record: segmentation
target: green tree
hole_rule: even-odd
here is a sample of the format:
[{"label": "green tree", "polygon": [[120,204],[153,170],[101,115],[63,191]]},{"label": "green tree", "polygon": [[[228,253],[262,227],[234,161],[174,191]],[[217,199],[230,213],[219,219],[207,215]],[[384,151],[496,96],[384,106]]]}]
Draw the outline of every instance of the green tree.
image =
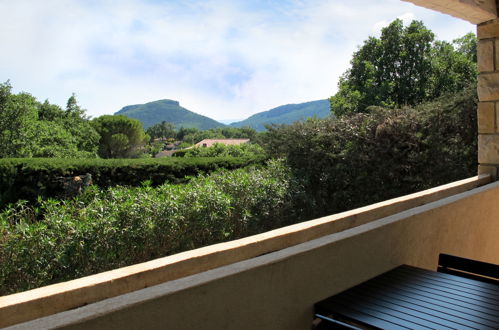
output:
[{"label": "green tree", "polygon": [[74,116],[79,117],[85,118],[85,110],[81,108],[78,104],[75,93],[72,93],[71,97],[68,99],[66,107],[66,113]]},{"label": "green tree", "polygon": [[31,156],[34,157],[61,158],[65,158],[91,157],[91,155],[83,154],[80,155],[77,146],[74,142],[74,138],[69,131],[68,131],[60,124],[56,122],[44,121],[37,121],[33,123],[33,128],[36,132],[32,140],[34,148],[33,148]]},{"label": "green tree", "polygon": [[12,94],[10,83],[0,84],[0,157],[95,157],[99,138],[98,134],[85,116],[85,111],[78,106],[74,94],[68,102],[68,107],[65,112],[59,106],[51,104],[47,100],[41,104],[34,97],[26,93]]},{"label": "green tree", "polygon": [[455,40],[453,44],[435,40],[434,34],[419,21],[414,21],[405,27],[399,18],[382,30],[381,38],[370,37],[353,56],[350,69],[345,72],[340,79],[338,92],[330,99],[332,112],[338,115],[359,112],[365,112],[369,106],[395,107],[409,105],[411,106],[434,99],[446,93],[452,93],[460,91],[468,84],[476,79],[475,58],[471,55],[476,49],[476,38],[472,35],[467,35],[462,38]]},{"label": "green tree", "polygon": [[148,128],[146,132],[151,138],[151,139],[162,138],[175,138],[177,134],[174,124],[169,122],[164,121],[160,123],[158,123]]},{"label": "green tree", "polygon": [[246,127],[226,127],[214,129],[211,130],[215,130],[218,131],[226,138],[247,138],[251,140],[254,140],[258,134],[255,129],[252,128],[248,126],[244,126]]},{"label": "green tree", "polygon": [[0,85],[0,157],[30,157],[34,151],[33,138],[36,133],[33,124],[38,118],[37,103],[34,97],[26,93],[22,93],[15,95],[10,93],[12,88],[8,81]]},{"label": "green tree", "polygon": [[[471,61],[477,58],[470,55],[466,49],[472,48],[472,45],[460,46],[456,46],[463,48],[463,52],[455,50],[456,44],[451,44],[444,41],[436,41],[432,50],[432,73],[430,81],[428,83],[428,90],[427,95],[429,100],[433,100],[446,93],[454,93],[464,89],[471,83],[475,82],[477,73],[475,63]],[[475,46],[476,50],[476,39],[473,38]]]},{"label": "green tree", "polygon": [[447,94],[429,102],[422,103],[414,107],[391,108],[371,107],[368,112],[326,119],[311,119],[291,125],[270,126],[264,138],[264,147],[270,156],[286,158],[296,176],[303,184],[307,192],[303,197],[303,208],[316,217],[334,213],[373,203],[429,188],[475,175],[477,163],[476,85],[471,84],[458,93]]},{"label": "green tree", "polygon": [[60,120],[62,125],[70,134],[72,136],[78,150],[95,154],[98,148],[100,136],[99,134],[91,124],[89,119],[86,115],[86,110],[79,106],[74,92],[71,97],[68,99],[65,114]]},{"label": "green tree", "polygon": [[475,63],[477,62],[477,39],[475,35],[475,34],[470,32],[462,37],[457,39],[453,40],[453,44],[455,45],[456,49],[459,53],[463,54],[470,60]]},{"label": "green tree", "polygon": [[216,143],[210,147],[196,147],[188,149],[185,153],[183,157],[189,158],[202,157],[253,157],[265,156],[265,151],[260,145],[247,143],[239,145],[225,145],[220,143]]},{"label": "green tree", "polygon": [[54,104],[50,104],[48,100],[46,100],[41,104],[40,105],[38,111],[39,116],[39,120],[50,121],[56,121],[61,120],[65,117],[65,113],[61,108],[60,106]]},{"label": "green tree", "polygon": [[180,140],[184,140],[185,136],[190,134],[194,134],[200,131],[196,128],[187,128],[182,126],[177,133],[177,139]]},{"label": "green tree", "polygon": [[104,115],[92,120],[92,125],[100,135],[98,155],[101,157],[106,158],[123,158],[136,157],[140,152],[140,148],[150,139],[145,133],[142,125],[139,120],[133,119],[120,115]]}]

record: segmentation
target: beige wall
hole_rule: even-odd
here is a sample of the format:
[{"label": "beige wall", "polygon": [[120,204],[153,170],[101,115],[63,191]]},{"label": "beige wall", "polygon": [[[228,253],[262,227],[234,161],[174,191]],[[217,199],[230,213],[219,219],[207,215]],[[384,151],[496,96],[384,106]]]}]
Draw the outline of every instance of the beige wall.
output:
[{"label": "beige wall", "polygon": [[495,263],[499,262],[499,181],[482,187],[362,225],[345,231],[320,238],[275,252],[103,301],[84,307],[20,325],[19,329],[32,329],[56,327],[71,329],[158,329],[309,329],[312,318],[312,307],[314,303],[399,265],[408,264],[435,270],[439,253],[448,253]]}]

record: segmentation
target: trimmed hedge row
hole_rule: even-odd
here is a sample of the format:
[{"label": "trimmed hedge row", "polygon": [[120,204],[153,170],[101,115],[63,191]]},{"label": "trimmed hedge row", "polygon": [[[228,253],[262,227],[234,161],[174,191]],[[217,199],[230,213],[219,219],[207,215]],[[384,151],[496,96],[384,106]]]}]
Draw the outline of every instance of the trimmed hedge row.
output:
[{"label": "trimmed hedge row", "polygon": [[22,199],[33,201],[39,196],[44,198],[51,197],[60,197],[63,192],[63,178],[71,177],[79,175],[91,174],[93,183],[102,188],[119,185],[124,186],[139,186],[146,181],[153,187],[167,182],[172,183],[182,183],[187,181],[187,177],[195,176],[201,173],[209,173],[220,168],[233,169],[244,167],[253,164],[260,164],[266,161],[264,157],[243,158],[223,157],[215,158],[172,158],[150,159],[65,159],[43,158],[11,159],[0,159],[0,206]]}]

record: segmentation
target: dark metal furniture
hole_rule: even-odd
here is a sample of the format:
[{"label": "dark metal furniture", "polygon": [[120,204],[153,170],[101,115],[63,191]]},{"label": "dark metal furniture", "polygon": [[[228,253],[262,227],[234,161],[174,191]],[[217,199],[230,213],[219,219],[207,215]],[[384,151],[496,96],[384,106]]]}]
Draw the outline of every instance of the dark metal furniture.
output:
[{"label": "dark metal furniture", "polygon": [[463,258],[446,254],[440,254],[439,258],[437,271],[477,280],[499,285],[499,265],[492,264],[480,261]]},{"label": "dark metal furniture", "polygon": [[[499,329],[499,285],[439,272],[435,272],[409,266],[403,265],[350,289],[316,304],[315,308],[316,316],[322,319],[317,328],[326,329],[356,328],[361,329],[442,329]],[[328,318],[338,323],[328,322]]]}]

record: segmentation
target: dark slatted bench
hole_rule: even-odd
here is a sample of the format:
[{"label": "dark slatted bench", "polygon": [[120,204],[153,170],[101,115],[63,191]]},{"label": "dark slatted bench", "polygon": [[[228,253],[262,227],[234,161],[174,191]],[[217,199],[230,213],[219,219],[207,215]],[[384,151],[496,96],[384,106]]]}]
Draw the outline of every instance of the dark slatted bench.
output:
[{"label": "dark slatted bench", "polygon": [[499,265],[464,258],[445,254],[440,254],[439,258],[437,271],[440,272],[459,276],[490,283],[499,285]]},{"label": "dark slatted bench", "polygon": [[[499,285],[493,281],[497,265],[475,268],[466,267],[462,272],[479,274],[480,279],[458,276],[453,273],[461,268],[454,262],[461,258],[441,257],[439,264],[439,272],[430,271],[406,265],[401,266],[345,291],[315,304],[316,324],[316,329],[440,329],[444,328],[465,329],[499,329]],[[485,275],[480,274],[481,269],[486,269]],[[448,270],[454,272],[449,275]]]}]

